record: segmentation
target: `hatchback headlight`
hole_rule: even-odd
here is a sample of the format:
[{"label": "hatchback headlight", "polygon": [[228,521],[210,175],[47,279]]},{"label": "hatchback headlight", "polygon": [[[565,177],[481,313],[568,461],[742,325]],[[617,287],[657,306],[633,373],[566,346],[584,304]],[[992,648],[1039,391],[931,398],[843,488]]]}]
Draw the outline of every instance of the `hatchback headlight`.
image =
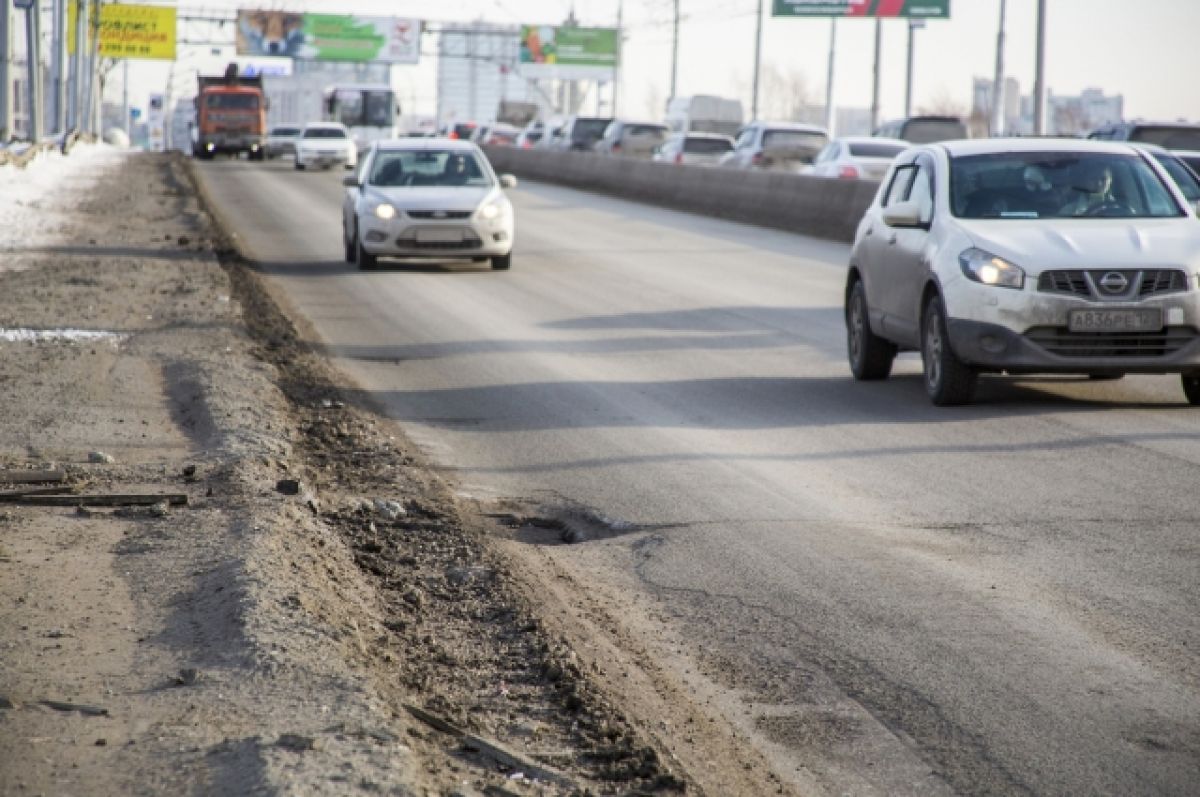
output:
[{"label": "hatchback headlight", "polygon": [[396,208],[388,203],[383,203],[376,206],[373,211],[376,217],[383,220],[389,220],[394,218],[397,214]]},{"label": "hatchback headlight", "polygon": [[959,254],[960,267],[968,279],[987,285],[1017,289],[1023,289],[1025,273],[1020,267],[982,249],[970,248]]},{"label": "hatchback headlight", "polygon": [[497,219],[504,215],[506,211],[506,207],[500,202],[493,202],[483,206],[479,211],[479,215],[482,220],[489,221]]}]

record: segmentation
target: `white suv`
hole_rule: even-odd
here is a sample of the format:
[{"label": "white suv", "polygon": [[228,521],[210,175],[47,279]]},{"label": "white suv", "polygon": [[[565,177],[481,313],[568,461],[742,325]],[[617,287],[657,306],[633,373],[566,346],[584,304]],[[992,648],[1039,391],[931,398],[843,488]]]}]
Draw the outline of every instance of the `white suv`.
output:
[{"label": "white suv", "polygon": [[1131,145],[1063,139],[991,139],[933,144],[908,149],[898,157],[857,229],[844,293],[850,367],[859,380],[887,378],[898,350],[920,350],[928,395],[937,406],[969,402],[980,372],[1079,374],[1108,379],[1130,373],[1179,373],[1188,402],[1200,405],[1200,230],[1195,211],[1161,165],[1149,154]]}]

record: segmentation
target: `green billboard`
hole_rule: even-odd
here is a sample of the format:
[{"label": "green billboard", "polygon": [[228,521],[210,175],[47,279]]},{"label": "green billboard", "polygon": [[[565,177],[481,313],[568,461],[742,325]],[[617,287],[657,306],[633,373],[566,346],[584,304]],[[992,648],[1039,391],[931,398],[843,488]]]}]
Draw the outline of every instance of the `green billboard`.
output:
[{"label": "green billboard", "polygon": [[416,63],[419,55],[420,21],[396,18],[316,14],[303,14],[304,46],[300,49],[299,56],[320,60],[343,61],[380,61],[392,63]]},{"label": "green billboard", "polygon": [[950,18],[950,0],[773,0],[772,17],[899,17],[922,18]]},{"label": "green billboard", "polygon": [[589,28],[522,25],[519,62],[523,65],[540,65],[568,67],[599,67],[610,69],[617,64],[617,34],[615,29],[605,28]]}]

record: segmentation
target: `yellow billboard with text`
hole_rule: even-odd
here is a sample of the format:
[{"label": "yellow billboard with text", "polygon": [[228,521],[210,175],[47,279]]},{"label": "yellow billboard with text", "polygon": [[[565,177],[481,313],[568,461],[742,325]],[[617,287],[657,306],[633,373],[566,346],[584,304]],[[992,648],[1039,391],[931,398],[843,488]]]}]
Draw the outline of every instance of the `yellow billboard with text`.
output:
[{"label": "yellow billboard with text", "polygon": [[[101,6],[99,25],[99,54],[104,57],[120,59],[129,58],[174,60],[176,56],[176,11],[174,7],[132,5],[128,4],[110,4]],[[74,31],[78,3],[69,1],[67,31]],[[75,49],[75,36],[68,35],[68,52],[73,54]],[[89,25],[87,41],[91,41],[91,30]]]}]

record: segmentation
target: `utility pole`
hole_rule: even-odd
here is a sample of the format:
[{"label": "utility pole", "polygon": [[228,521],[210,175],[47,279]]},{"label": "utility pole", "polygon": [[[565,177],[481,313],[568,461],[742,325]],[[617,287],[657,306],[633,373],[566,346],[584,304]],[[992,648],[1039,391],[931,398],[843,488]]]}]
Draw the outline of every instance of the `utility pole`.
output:
[{"label": "utility pole", "polygon": [[66,133],[66,96],[67,82],[66,73],[67,45],[67,33],[66,29],[67,19],[66,8],[68,0],[53,0],[53,25],[52,50],[53,66],[52,70],[53,82],[53,129],[56,134],[61,135]]},{"label": "utility pole", "polygon": [[87,68],[88,78],[85,113],[87,130],[98,136],[102,135],[100,112],[103,99],[99,78],[99,66],[100,62],[99,47],[101,0],[90,0],[89,23],[91,39],[87,48],[88,54]]},{"label": "utility pole", "polygon": [[678,54],[679,34],[679,8],[680,0],[674,0],[673,5],[672,61],[669,99],[673,99],[676,95]]},{"label": "utility pole", "polygon": [[752,105],[751,120],[758,120],[759,96],[763,18],[763,0],[759,0],[758,4],[755,40],[752,97]]},{"label": "utility pole", "polygon": [[614,118],[618,116],[618,105],[622,51],[623,25],[623,0],[618,0],[616,31],[616,44],[615,60],[613,72],[613,83],[611,103],[611,113]]},{"label": "utility pole", "polygon": [[41,84],[41,52],[40,9],[35,1],[25,4],[26,22],[26,53],[28,84],[27,101],[28,122],[27,127],[28,139],[35,144],[40,141],[42,132],[42,118],[43,112]]},{"label": "utility pole", "polygon": [[1034,95],[1034,134],[1039,135],[1045,135],[1047,131],[1045,112],[1046,103],[1044,78],[1045,56],[1045,30],[1046,0],[1038,0],[1037,15]]},{"label": "utility pole", "polygon": [[73,130],[80,131],[84,129],[82,105],[83,87],[86,81],[83,70],[86,36],[86,16],[87,0],[67,0],[74,4],[75,10],[74,30],[67,33],[74,38],[74,53],[70,61],[70,80],[68,126]]},{"label": "utility pole", "polygon": [[11,0],[0,0],[0,145],[6,142],[12,137],[12,109],[13,111],[11,70],[12,64],[12,11]]},{"label": "utility pole", "polygon": [[837,17],[830,17],[831,24],[827,73],[825,128],[830,139],[835,136],[836,112],[834,105],[834,79],[837,21]]},{"label": "utility pole", "polygon": [[1005,32],[1006,0],[1000,0],[1000,15],[997,39],[996,61],[992,95],[991,136],[1001,136],[1005,133],[1004,92],[1004,54]]},{"label": "utility pole", "polygon": [[873,86],[871,113],[871,129],[873,133],[880,126],[880,82],[882,41],[881,30],[881,19],[877,16],[875,20],[874,61]]},{"label": "utility pole", "polygon": [[907,60],[906,77],[906,86],[904,112],[904,117],[907,118],[912,115],[912,103],[914,78],[915,42],[915,31],[925,27],[925,21],[909,18],[908,24]]},{"label": "utility pole", "polygon": [[122,97],[123,119],[122,129],[125,131],[126,135],[131,137],[131,127],[129,97],[129,58],[123,59],[122,92]]}]

